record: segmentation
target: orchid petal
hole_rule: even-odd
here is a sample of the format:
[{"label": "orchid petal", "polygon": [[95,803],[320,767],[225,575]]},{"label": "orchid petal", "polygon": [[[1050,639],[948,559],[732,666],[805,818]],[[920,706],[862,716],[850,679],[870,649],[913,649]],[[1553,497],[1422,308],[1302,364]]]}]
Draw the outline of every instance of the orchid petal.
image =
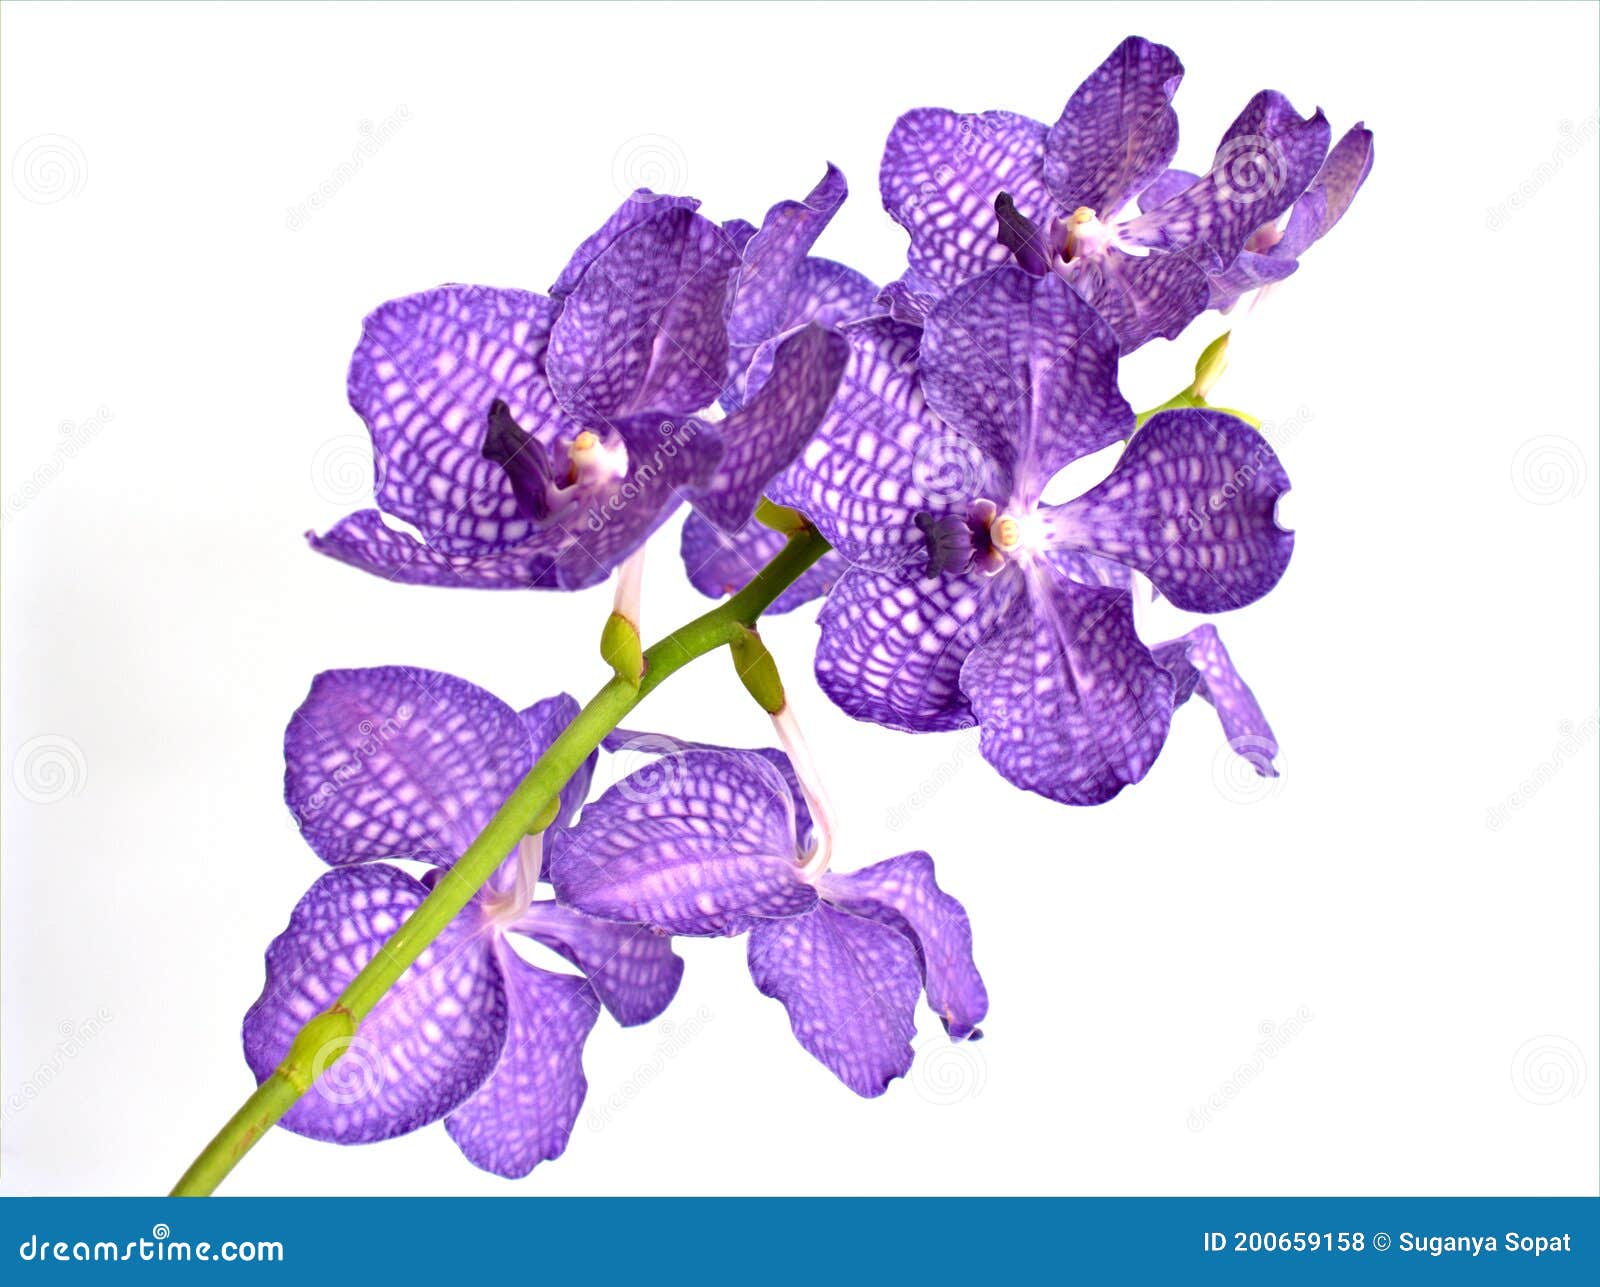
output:
[{"label": "orchid petal", "polygon": [[[734,534],[724,533],[696,513],[689,514],[681,535],[681,554],[690,582],[703,594],[717,599],[742,589],[785,545],[789,537],[752,519]],[[831,550],[785,589],[762,615],[769,616],[789,612],[825,594],[850,566],[839,552]]]},{"label": "orchid petal", "polygon": [[636,1026],[660,1015],[676,995],[685,965],[673,950],[671,939],[645,926],[599,920],[552,901],[542,900],[532,903],[511,928],[551,948],[583,971],[600,1002],[622,1026]]}]

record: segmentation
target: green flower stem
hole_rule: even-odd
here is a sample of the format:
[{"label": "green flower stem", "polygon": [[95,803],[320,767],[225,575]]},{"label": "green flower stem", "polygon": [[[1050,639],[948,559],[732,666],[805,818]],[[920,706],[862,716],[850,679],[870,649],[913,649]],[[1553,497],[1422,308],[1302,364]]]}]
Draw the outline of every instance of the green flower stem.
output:
[{"label": "green flower stem", "polygon": [[620,675],[608,682],[561,733],[489,821],[482,832],[349,984],[331,1008],[305,1024],[284,1060],[207,1145],[171,1191],[173,1196],[209,1195],[242,1157],[347,1049],[361,1021],[471,899],[523,836],[549,820],[551,803],[586,758],[647,694],[690,661],[744,638],[770,604],[831,547],[815,529],[805,526],[793,532],[785,546],[736,596],[676,630],[643,653],[644,672],[636,686]]}]

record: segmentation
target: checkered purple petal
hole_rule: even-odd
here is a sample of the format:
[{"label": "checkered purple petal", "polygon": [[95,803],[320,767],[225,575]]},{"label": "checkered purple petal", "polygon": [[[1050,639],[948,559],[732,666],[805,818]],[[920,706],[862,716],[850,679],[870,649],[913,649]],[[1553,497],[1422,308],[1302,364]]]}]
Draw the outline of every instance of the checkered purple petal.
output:
[{"label": "checkered purple petal", "polygon": [[961,666],[1021,587],[1016,573],[992,579],[977,573],[926,577],[918,566],[883,573],[855,568],[844,575],[829,594],[819,618],[821,633],[814,664],[819,685],[834,703],[852,717],[907,731],[926,732],[971,727],[970,706],[960,687]]},{"label": "checkered purple petal", "polygon": [[692,750],[666,756],[662,762],[628,776],[586,807],[575,828],[551,836],[550,878],[561,903],[602,919],[648,925],[676,934],[703,936],[742,932],[755,919],[794,916],[816,904],[815,891],[798,877],[795,814],[789,790],[781,775],[761,756],[749,752]]},{"label": "checkered purple petal", "polygon": [[768,376],[753,397],[714,426],[724,449],[705,487],[693,496],[694,508],[725,532],[737,532],[750,521],[765,488],[775,475],[790,464],[812,436],[834,399],[849,353],[849,345],[839,334],[813,324],[790,333],[777,347]]},{"label": "checkered purple petal", "polygon": [[533,437],[547,444],[576,433],[554,403],[542,369],[542,357],[557,307],[546,297],[523,291],[461,285],[450,285],[388,302],[367,317],[349,368],[348,398],[371,432],[376,459],[376,502],[382,510],[420,529],[431,546],[447,554],[481,554],[523,541],[533,529],[520,512],[504,471],[481,455],[490,403],[500,398]]},{"label": "checkered purple petal", "polygon": [[1273,761],[1278,753],[1278,742],[1250,687],[1241,678],[1214,627],[1206,623],[1179,638],[1152,649],[1158,661],[1172,672],[1176,682],[1174,705],[1179,707],[1194,693],[1214,706],[1230,746],[1264,777],[1278,776]]},{"label": "checkered purple petal", "polygon": [[928,854],[917,850],[850,873],[829,872],[819,888],[825,901],[841,910],[882,923],[904,935],[917,951],[928,1002],[954,1040],[962,1040],[981,1035],[977,1027],[988,1011],[988,995],[973,958],[972,929],[964,906],[937,885],[933,861]]},{"label": "checkered purple petal", "polygon": [[1112,247],[1104,256],[1074,262],[1067,277],[1079,294],[1103,318],[1114,333],[1124,356],[1155,337],[1174,339],[1211,303],[1211,285],[1205,265],[1209,260],[1208,252],[1153,253],[1139,258]]},{"label": "checkered purple petal", "polygon": [[954,288],[928,315],[918,352],[922,385],[930,410],[972,442],[999,467],[999,491],[990,497],[1000,503],[1014,498],[1025,507],[1036,501],[1051,477],[1074,460],[1123,439],[1132,432],[1134,413],[1117,386],[1118,340],[1099,316],[1055,273],[1037,279],[1015,266],[1004,266]]},{"label": "checkered purple petal", "polygon": [[669,209],[698,210],[700,203],[697,199],[658,194],[647,188],[639,188],[629,195],[601,227],[578,247],[549,292],[555,300],[560,301],[570,294],[596,259],[622,234]]},{"label": "checkered purple petal", "polygon": [[1268,441],[1244,421],[1212,410],[1186,409],[1161,412],[1139,430],[1107,480],[1069,504],[1042,510],[1051,545],[1072,548],[1118,561],[1145,574],[1175,606],[1186,611],[1214,612],[1243,607],[1267,593],[1282,576],[1293,550],[1293,534],[1279,527],[1274,516],[1278,501],[1291,485]]},{"label": "checkered purple petal", "polygon": [[980,725],[980,751],[1011,783],[1069,805],[1100,804],[1145,775],[1164,742],[1170,721],[1173,680],[1136,637],[1130,593],[1059,579],[1046,568],[1035,566],[1029,592],[968,657],[960,679]]},{"label": "checkered purple petal", "polygon": [[743,247],[742,260],[734,279],[728,318],[728,335],[733,344],[758,344],[786,328],[794,277],[815,241],[847,197],[848,187],[843,173],[830,163],[822,179],[803,200],[784,200],[769,209],[758,232]]},{"label": "checkered purple petal", "polygon": [[588,985],[581,978],[542,970],[521,959],[503,939],[496,939],[495,952],[507,999],[507,1023],[503,1052],[497,1066],[479,1090],[445,1118],[446,1130],[466,1157],[478,1167],[508,1179],[527,1175],[538,1163],[558,1157],[566,1149],[588,1088],[582,1065],[583,1045],[597,1018],[598,1005]]},{"label": "checkered purple petal", "polygon": [[388,666],[366,669],[332,670],[319,674],[285,730],[285,799],[306,840],[323,860],[335,866],[393,857],[448,865],[460,856],[533,763],[527,728],[515,711],[490,693],[456,677],[424,669]]},{"label": "checkered purple petal", "polygon": [[1196,184],[1121,226],[1123,239],[1157,249],[1174,250],[1203,246],[1215,255],[1218,269],[1230,265],[1255,230],[1276,220],[1299,197],[1316,174],[1329,148],[1330,128],[1320,109],[1308,118],[1301,118],[1284,95],[1264,90],[1253,98],[1225,134],[1208,173]]},{"label": "checkered purple petal", "polygon": [[882,1094],[892,1080],[905,1074],[911,1066],[916,1002],[922,987],[915,950],[906,936],[876,921],[856,916],[821,903],[809,914],[755,926],[748,944],[748,964],[757,989],[785,1005],[796,1040],[856,1094],[869,1098]]},{"label": "checkered purple petal", "polygon": [[739,258],[726,232],[689,209],[674,207],[652,216],[622,234],[597,256],[564,304],[550,335],[547,370],[555,394],[574,417],[597,426],[628,414],[651,411],[673,414],[688,414],[713,404],[725,381],[729,351],[723,316],[730,275]]},{"label": "checkered purple petal", "polygon": [[993,205],[1000,191],[1009,193],[1021,215],[1042,226],[1056,213],[1043,179],[1045,125],[1007,110],[965,115],[939,108],[921,108],[902,115],[891,130],[880,168],[880,191],[885,210],[910,234],[908,260],[911,270],[944,290],[1011,259],[1011,252],[998,240],[999,221]]},{"label": "checkered purple petal", "polygon": [[1183,66],[1172,50],[1139,37],[1127,37],[1076,90],[1047,136],[1043,170],[1051,192],[1065,212],[1086,206],[1108,219],[1166,169],[1178,147],[1178,119],[1170,104],[1183,75]]},{"label": "checkered purple petal", "polygon": [[644,925],[599,920],[547,899],[534,902],[511,928],[551,948],[584,972],[596,995],[621,1026],[633,1026],[653,1019],[666,1009],[678,990],[685,965],[673,950],[670,938]]},{"label": "checkered purple petal", "polygon": [[[491,1073],[500,1058],[507,1031],[506,998],[499,969],[471,912],[449,925],[373,1008],[348,1046],[335,1042],[312,1054],[311,1073],[320,1077],[280,1123],[298,1134],[340,1143],[365,1143],[405,1134],[440,1118],[471,1096]],[[342,990],[426,895],[422,883],[393,867],[377,864],[331,871],[320,878],[295,908],[288,925],[267,949],[265,987],[244,1018],[243,1041],[246,1060],[258,1081],[265,1080],[285,1057],[301,1026],[334,1003]]]}]

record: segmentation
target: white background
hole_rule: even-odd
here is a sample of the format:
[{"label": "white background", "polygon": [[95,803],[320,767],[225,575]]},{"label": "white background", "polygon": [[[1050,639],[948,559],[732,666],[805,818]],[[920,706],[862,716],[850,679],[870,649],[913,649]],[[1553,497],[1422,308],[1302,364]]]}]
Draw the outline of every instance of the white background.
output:
[{"label": "white background", "polygon": [[[919,1069],[876,1102],[857,1100],[793,1043],[782,1009],[750,986],[739,942],[693,942],[672,1028],[599,1025],[586,1051],[591,1097],[568,1154],[514,1186],[471,1169],[438,1126],[384,1145],[342,1150],[275,1131],[226,1184],[231,1193],[1594,1193],[1597,1184],[1596,879],[1596,18],[1591,6],[761,7],[9,6],[3,16],[4,1065],[3,1188],[21,1192],[162,1192],[250,1089],[236,1030],[262,979],[261,953],[319,867],[281,807],[281,728],[319,668],[399,662],[458,672],[518,704],[605,678],[593,648],[609,595],[501,595],[395,586],[310,554],[300,535],[368,502],[368,449],[342,385],[361,317],[380,301],[449,280],[541,288],[636,181],[697,194],[714,217],[758,217],[838,162],[855,191],[818,250],[888,280],[903,263],[904,235],[878,208],[875,168],[891,121],[910,106],[1006,107],[1052,121],[1075,84],[1130,30],[1172,44],[1186,62],[1179,163],[1201,169],[1238,106],[1265,85],[1377,131],[1377,168],[1347,219],[1237,331],[1234,364],[1216,396],[1267,419],[1292,479],[1296,558],[1276,593],[1219,625],[1283,741],[1280,784],[1266,791],[1230,763],[1209,710],[1186,707],[1148,780],[1097,810],[1070,810],[1008,788],[961,734],[915,739],[846,720],[814,690],[808,613],[767,628],[843,814],[841,866],[926,846],[972,915],[993,1007],[981,1045],[950,1051],[924,1012]],[[673,680],[639,718],[645,725],[748,745],[765,729],[714,659]],[[1123,388],[1137,407],[1165,399],[1221,324],[1214,315],[1126,363]],[[677,568],[674,522],[648,573],[647,634],[702,609]],[[290,212],[402,107],[402,125],[327,203],[291,228]]]}]

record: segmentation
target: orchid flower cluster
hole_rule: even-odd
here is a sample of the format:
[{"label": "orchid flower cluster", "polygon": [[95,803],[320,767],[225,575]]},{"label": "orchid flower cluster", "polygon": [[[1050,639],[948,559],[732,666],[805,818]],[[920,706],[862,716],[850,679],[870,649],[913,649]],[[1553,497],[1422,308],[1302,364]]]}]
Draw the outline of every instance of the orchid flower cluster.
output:
[{"label": "orchid flower cluster", "polygon": [[[360,1144],[441,1122],[470,1162],[518,1177],[565,1149],[585,1095],[582,1047],[602,1011],[624,1026],[650,1022],[671,1004],[684,974],[675,937],[744,937],[753,984],[785,1007],[797,1042],[858,1096],[877,1096],[911,1068],[920,997],[956,1042],[977,1038],[988,1006],[967,914],[919,850],[839,872],[828,796],[754,619],[821,600],[815,672],[826,696],[852,717],[912,733],[978,727],[981,753],[1012,784],[1066,804],[1100,804],[1149,772],[1177,709],[1196,694],[1213,706],[1230,743],[1269,776],[1277,741],[1211,623],[1151,645],[1135,629],[1140,596],[1206,615],[1252,604],[1284,576],[1294,540],[1275,520],[1288,475],[1254,420],[1207,403],[1224,347],[1207,347],[1190,389],[1141,417],[1119,391],[1119,364],[1137,349],[1281,282],[1348,208],[1372,165],[1372,135],[1358,124],[1334,144],[1327,121],[1269,90],[1249,99],[1201,175],[1174,169],[1181,62],[1167,47],[1130,37],[1076,89],[1053,126],[1007,111],[910,110],[892,127],[879,176],[884,208],[910,237],[905,272],[886,287],[811,250],[848,193],[833,165],[806,197],[774,204],[759,225],[710,219],[690,197],[638,190],[576,250],[547,293],[452,284],[385,304],[365,320],[348,391],[375,444],[376,504],[309,538],[315,550],[396,583],[503,590],[576,590],[618,580],[601,652],[616,675],[588,708],[560,693],[519,708],[455,676],[400,666],[321,673],[287,727],[286,798],[304,838],[327,866],[267,951],[265,987],[243,1022],[246,1062],[276,1106],[233,1137],[236,1152],[273,1120],[314,1139]],[[617,727],[635,703],[687,659],[727,644],[779,745],[739,750]],[[647,540],[686,504],[680,555],[691,583],[727,603],[647,651],[638,633],[639,558]],[[1046,499],[1063,468],[1112,446],[1121,450],[1105,479],[1074,499]],[[624,750],[646,762],[589,800],[598,756]],[[418,942],[404,932],[435,901],[446,911]],[[518,947],[550,948],[571,971],[535,966]]]}]

